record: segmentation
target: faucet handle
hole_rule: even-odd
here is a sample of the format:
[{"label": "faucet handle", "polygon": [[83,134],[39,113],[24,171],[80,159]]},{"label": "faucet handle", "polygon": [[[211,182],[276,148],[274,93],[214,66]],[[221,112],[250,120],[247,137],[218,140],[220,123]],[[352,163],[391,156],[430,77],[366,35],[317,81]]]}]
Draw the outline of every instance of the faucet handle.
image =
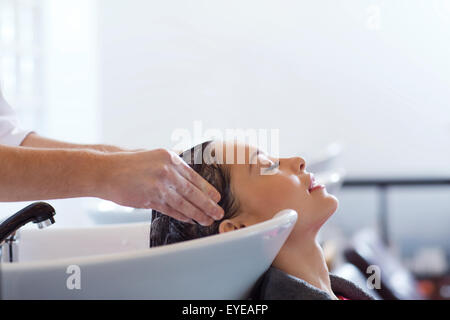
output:
[{"label": "faucet handle", "polygon": [[7,237],[0,246],[0,262],[17,262],[18,260],[18,243],[20,232],[19,234],[18,230]]},{"label": "faucet handle", "polygon": [[17,230],[10,235],[5,241],[6,242],[14,242],[19,240],[20,238],[20,229]]}]

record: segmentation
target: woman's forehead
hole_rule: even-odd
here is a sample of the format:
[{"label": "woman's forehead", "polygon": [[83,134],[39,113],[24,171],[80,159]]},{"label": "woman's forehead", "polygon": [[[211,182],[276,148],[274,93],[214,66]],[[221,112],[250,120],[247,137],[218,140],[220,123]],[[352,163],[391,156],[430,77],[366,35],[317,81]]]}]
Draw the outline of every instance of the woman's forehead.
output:
[{"label": "woman's forehead", "polygon": [[214,148],[216,161],[220,163],[231,165],[236,164],[242,164],[247,165],[256,163],[255,155],[259,152],[259,149],[255,146],[247,144],[242,142],[237,142],[221,141],[219,142],[214,142]]}]

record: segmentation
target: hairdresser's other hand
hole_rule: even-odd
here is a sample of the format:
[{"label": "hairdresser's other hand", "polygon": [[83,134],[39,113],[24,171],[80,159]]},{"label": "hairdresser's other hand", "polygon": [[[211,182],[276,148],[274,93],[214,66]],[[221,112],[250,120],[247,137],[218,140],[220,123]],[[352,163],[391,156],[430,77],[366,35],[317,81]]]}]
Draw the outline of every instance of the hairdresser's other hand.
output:
[{"label": "hairdresser's other hand", "polygon": [[203,225],[210,225],[215,220],[222,218],[224,210],[216,204],[220,199],[220,195],[217,190],[190,167],[174,152],[165,149],[143,150],[132,152],[120,152],[107,155],[108,159],[104,171],[104,183],[99,183],[102,190],[102,198],[115,202],[121,205],[138,208],[152,208],[181,221],[190,222],[194,220]]}]

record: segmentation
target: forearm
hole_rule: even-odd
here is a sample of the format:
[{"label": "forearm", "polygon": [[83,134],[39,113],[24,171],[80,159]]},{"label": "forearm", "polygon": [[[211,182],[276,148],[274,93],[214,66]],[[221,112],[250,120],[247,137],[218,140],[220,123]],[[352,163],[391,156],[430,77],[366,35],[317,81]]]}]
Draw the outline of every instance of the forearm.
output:
[{"label": "forearm", "polygon": [[121,152],[126,150],[116,146],[100,144],[75,144],[42,137],[35,133],[30,133],[22,142],[21,146],[25,147],[40,148],[48,148],[55,149],[53,148],[75,149],[81,149],[92,150],[104,152]]},{"label": "forearm", "polygon": [[11,147],[0,144],[0,201],[27,201],[82,197],[96,197],[111,201],[124,206],[139,208],[155,209],[182,221],[192,222],[191,218],[204,225],[209,225],[214,221],[210,218],[221,219],[224,211],[216,204],[220,199],[220,194],[204,179],[184,162],[174,153],[164,149],[130,152],[104,152],[73,148],[61,148]]},{"label": "forearm", "polygon": [[54,149],[0,146],[0,201],[22,201],[43,200],[74,197],[96,196],[101,197],[102,190],[104,190],[108,169],[108,155],[100,152],[79,149]]}]

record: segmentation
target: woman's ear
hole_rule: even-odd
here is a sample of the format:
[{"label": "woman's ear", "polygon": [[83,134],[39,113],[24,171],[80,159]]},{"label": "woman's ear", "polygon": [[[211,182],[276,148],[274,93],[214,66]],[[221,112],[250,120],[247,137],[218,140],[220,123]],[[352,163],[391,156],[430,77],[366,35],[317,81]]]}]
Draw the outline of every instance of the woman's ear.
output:
[{"label": "woman's ear", "polygon": [[219,233],[222,233],[237,230],[247,226],[241,221],[236,220],[238,219],[226,219],[221,222],[219,226]]}]

